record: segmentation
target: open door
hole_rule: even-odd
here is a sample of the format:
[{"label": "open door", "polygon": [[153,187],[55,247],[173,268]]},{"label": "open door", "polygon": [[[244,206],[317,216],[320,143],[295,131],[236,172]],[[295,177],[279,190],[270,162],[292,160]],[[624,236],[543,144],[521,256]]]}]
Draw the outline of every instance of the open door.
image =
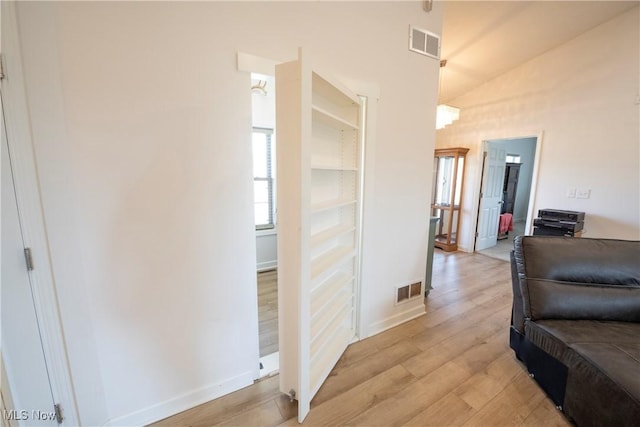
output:
[{"label": "open door", "polygon": [[310,402],[346,348],[356,337],[356,291],[358,287],[361,195],[360,190],[362,152],[360,130],[362,104],[360,98],[332,79],[313,70],[301,51],[298,60],[276,66],[276,129],[278,144],[277,156],[278,267],[280,362],[280,390],[298,400],[298,421],[302,422],[310,410]]},{"label": "open door", "polygon": [[477,251],[489,248],[495,246],[497,242],[499,219],[501,209],[503,192],[505,166],[506,162],[506,150],[495,145],[485,140],[484,144],[484,151],[483,172],[478,216],[476,246],[475,250]]}]

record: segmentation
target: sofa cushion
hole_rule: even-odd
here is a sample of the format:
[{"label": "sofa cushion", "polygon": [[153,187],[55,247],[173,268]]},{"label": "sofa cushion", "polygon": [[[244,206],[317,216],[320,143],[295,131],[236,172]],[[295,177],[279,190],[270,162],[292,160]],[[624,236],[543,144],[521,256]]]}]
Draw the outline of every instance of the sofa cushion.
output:
[{"label": "sofa cushion", "polygon": [[622,345],[638,343],[640,335],[640,323],[585,320],[542,320],[534,322],[525,321],[525,334],[532,343],[567,365],[571,365],[571,354],[567,355],[567,349],[575,344],[594,343],[601,343]]},{"label": "sofa cushion", "polygon": [[529,278],[525,281],[526,291],[529,297],[524,302],[524,316],[533,320],[542,319],[572,319],[609,320],[631,322],[640,322],[640,287],[620,285],[612,285],[596,283],[581,283],[542,279],[535,279]]},{"label": "sofa cushion", "polygon": [[608,377],[615,382],[631,397],[640,404],[640,342],[630,343],[599,343],[578,343],[570,345],[570,348],[580,355],[589,363],[596,366]]},{"label": "sofa cushion", "polygon": [[636,426],[636,420],[640,419],[640,327],[640,323],[613,322],[582,320],[544,320],[536,322],[525,321],[525,333],[530,341],[568,367],[565,398],[563,405],[565,414],[581,426]]},{"label": "sofa cushion", "polygon": [[528,278],[532,278],[585,283],[595,283],[615,285],[640,286],[640,242],[609,239],[600,239],[572,238],[545,236],[518,236],[514,241],[515,258],[518,265],[518,273]]},{"label": "sofa cushion", "polygon": [[563,408],[566,415],[581,427],[615,426],[620,427],[637,427],[640,419],[640,342],[623,344],[595,343],[572,344],[570,349],[575,355],[573,365],[569,371]]}]

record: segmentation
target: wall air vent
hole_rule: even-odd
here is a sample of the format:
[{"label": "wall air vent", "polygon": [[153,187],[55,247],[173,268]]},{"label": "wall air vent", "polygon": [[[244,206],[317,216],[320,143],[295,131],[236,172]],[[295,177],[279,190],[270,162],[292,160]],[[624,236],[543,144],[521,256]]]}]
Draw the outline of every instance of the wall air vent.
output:
[{"label": "wall air vent", "polygon": [[422,296],[422,281],[401,286],[395,287],[395,302],[396,304],[418,297]]},{"label": "wall air vent", "polygon": [[410,25],[409,50],[414,52],[438,59],[440,54],[440,37],[433,33],[411,26]]}]

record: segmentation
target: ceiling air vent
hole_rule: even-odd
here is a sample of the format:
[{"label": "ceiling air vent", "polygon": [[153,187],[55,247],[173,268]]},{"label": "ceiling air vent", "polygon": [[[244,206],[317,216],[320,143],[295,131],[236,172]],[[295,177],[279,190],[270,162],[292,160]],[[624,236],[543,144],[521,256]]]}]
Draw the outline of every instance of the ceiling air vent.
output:
[{"label": "ceiling air vent", "polygon": [[409,50],[428,56],[438,59],[439,58],[440,44],[440,37],[433,33],[411,26],[410,27]]}]

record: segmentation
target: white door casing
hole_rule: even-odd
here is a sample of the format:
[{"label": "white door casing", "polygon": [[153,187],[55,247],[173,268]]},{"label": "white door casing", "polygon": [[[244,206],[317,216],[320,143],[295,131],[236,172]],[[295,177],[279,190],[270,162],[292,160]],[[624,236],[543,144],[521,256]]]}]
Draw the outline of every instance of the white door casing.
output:
[{"label": "white door casing", "polygon": [[3,125],[2,140],[2,239],[1,256],[2,305],[1,309],[2,325],[2,355],[6,370],[14,407],[7,409],[11,412],[2,415],[22,425],[57,425],[54,411],[54,402],[33,300],[32,285],[27,268],[22,235],[16,201],[5,129]]},{"label": "white door casing", "polygon": [[475,250],[479,251],[496,245],[498,232],[499,218],[502,203],[503,191],[502,192],[506,159],[506,150],[488,142],[490,141],[483,141],[483,151],[484,161],[480,200],[478,213],[477,234]]},{"label": "white door casing", "polygon": [[[32,142],[29,110],[26,99],[24,79],[16,15],[16,2],[1,2],[2,44],[2,61],[4,77],[0,83],[2,98],[4,122],[3,135],[10,154],[11,175],[13,180],[14,200],[11,209],[16,209],[19,220],[23,245],[32,249],[34,269],[28,273],[32,297],[31,308],[35,314],[42,344],[40,351],[47,363],[51,393],[54,401],[60,405],[63,420],[61,425],[80,425],[67,356],[57,298],[40,194],[40,189]],[[23,403],[12,388],[11,391],[15,405]],[[3,278],[3,308],[8,302]],[[3,342],[5,330],[10,327],[16,327],[3,321]],[[8,362],[5,367],[9,378],[13,376]],[[4,170],[5,166],[3,163],[3,192],[5,188]],[[22,267],[26,269],[23,254],[21,258]],[[2,205],[3,217],[8,205]],[[4,276],[4,250],[3,246],[3,275]],[[48,410],[54,410],[52,405]],[[2,238],[4,244],[5,234]]]}]

